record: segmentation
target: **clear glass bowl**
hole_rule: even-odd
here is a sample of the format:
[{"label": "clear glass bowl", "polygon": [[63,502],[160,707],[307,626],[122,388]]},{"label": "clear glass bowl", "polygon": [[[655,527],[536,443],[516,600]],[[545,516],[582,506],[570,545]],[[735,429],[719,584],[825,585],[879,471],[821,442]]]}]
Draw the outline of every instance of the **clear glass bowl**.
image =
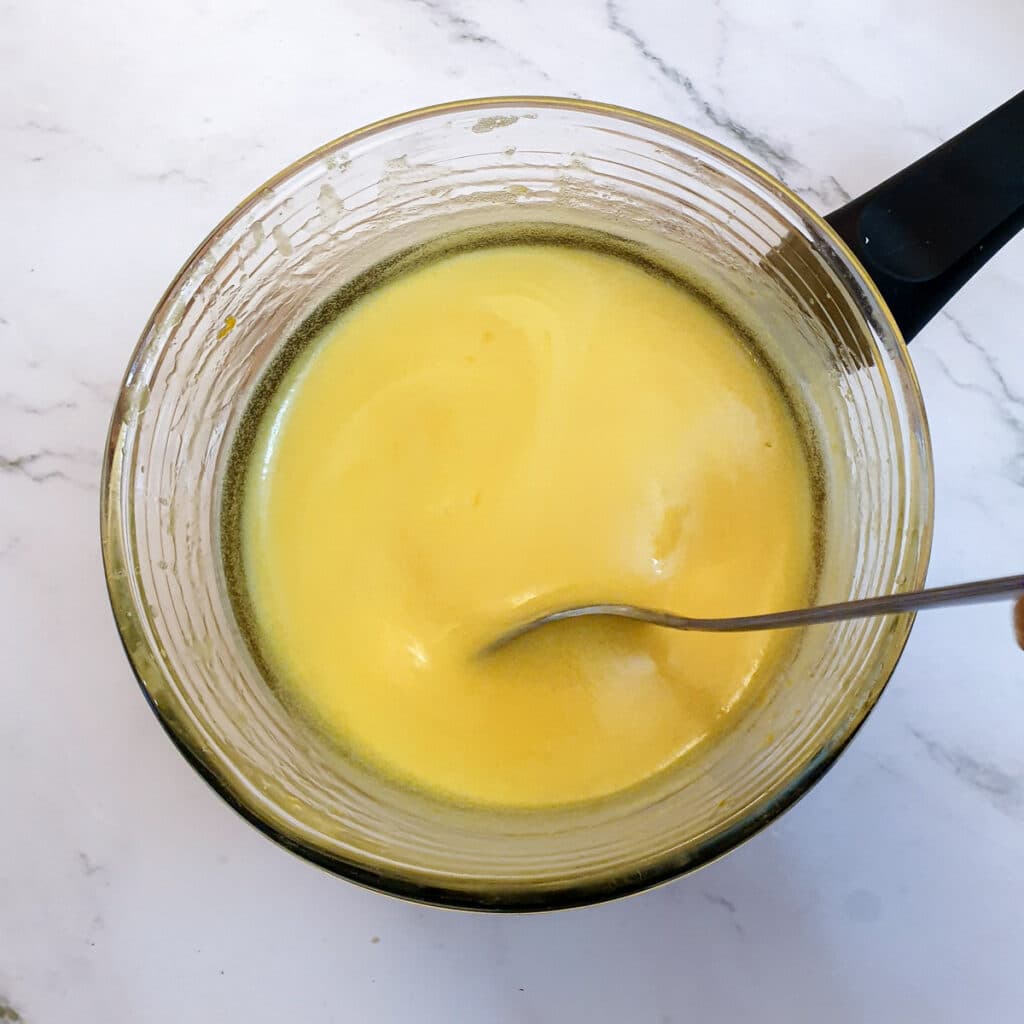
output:
[{"label": "clear glass bowl", "polygon": [[508,98],[455,103],[399,116],[344,136],[293,164],[232,211],[189,259],[156,309],[132,357],[112,420],[103,477],[102,542],[112,607],[129,657],[152,706],[183,754],[232,806],[279,843],[331,871],[392,894],[449,906],[506,910],[547,909],[598,901],[644,888],[708,862],[739,844],[799,798],[828,768],[872,708],[898,660],[912,623],[908,616],[817,627],[800,634],[793,658],[723,740],[642,787],[592,805],[539,812],[500,812],[447,805],[368,773],[283,708],[261,675],[234,618],[220,553],[221,489],[234,430],[262,370],[301,318],[355,275],[390,255],[451,230],[500,224],[553,223],[603,230],[647,246],[711,293],[757,336],[819,447],[822,491],[819,600],[832,601],[922,585],[930,548],[932,511],[930,447],[920,394],[898,330],[866,275],[824,221],[784,187],[738,155],[677,125],[623,109],[562,99]]}]

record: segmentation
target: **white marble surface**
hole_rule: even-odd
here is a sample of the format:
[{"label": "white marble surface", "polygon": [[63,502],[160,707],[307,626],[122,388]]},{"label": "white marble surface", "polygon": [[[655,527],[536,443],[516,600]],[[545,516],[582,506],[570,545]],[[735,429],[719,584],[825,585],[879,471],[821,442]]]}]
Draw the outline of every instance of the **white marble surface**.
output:
[{"label": "white marble surface", "polygon": [[[863,0],[685,3],[656,0],[292,0],[288,3],[9,0],[0,6],[0,639],[0,1020],[35,1024],[238,1021],[524,1022],[815,1021],[1019,1021],[1024,1003],[1024,664],[1001,608],[936,613],[919,621],[891,687],[850,751],[805,801],[747,846],[695,876],[615,905],[528,919],[471,916],[409,906],[337,881],[274,847],[227,810],[176,754],[142,700],[120,648],[106,601],[97,537],[98,467],[112,400],[139,328],[181,260],[232,204],[297,155],[352,127],[394,111],[461,96],[518,92],[584,95],[650,110],[704,131],[762,163],[824,210],[871,185],[1020,89],[1024,7],[1016,0],[977,0],[969,5]],[[970,284],[912,346],[934,432],[938,491],[933,582],[1022,570],[1024,551],[1024,239],[1017,239]]]}]

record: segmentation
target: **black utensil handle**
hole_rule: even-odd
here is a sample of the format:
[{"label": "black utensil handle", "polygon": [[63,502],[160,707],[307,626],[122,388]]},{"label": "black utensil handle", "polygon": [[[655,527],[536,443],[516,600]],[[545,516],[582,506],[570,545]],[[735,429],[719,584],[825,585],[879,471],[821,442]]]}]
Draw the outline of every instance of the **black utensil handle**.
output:
[{"label": "black utensil handle", "polygon": [[1024,91],[904,170],[825,218],[855,253],[883,295],[906,341],[911,340],[981,266],[1024,226],[1024,96]]}]

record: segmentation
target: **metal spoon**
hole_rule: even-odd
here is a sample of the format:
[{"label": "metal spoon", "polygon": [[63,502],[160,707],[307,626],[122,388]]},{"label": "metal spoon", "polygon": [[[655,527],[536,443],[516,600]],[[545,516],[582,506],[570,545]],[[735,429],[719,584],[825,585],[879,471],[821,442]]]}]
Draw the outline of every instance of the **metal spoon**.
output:
[{"label": "metal spoon", "polygon": [[1014,620],[1018,644],[1024,649],[1024,574],[953,585],[765,614],[725,618],[700,618],[675,615],[667,612],[623,604],[594,604],[570,607],[547,613],[510,628],[482,649],[481,655],[489,655],[517,639],[542,627],[563,620],[594,616],[622,618],[675,629],[718,632],[736,632],[788,628],[915,611],[941,606],[983,603],[1018,596]]}]

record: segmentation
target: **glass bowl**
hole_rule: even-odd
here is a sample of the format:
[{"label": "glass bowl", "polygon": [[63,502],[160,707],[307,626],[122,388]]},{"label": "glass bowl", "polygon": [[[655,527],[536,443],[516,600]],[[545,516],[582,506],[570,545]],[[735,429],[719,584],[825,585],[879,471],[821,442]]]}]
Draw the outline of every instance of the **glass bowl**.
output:
[{"label": "glass bowl", "polygon": [[920,393],[899,332],[869,279],[827,224],[782,185],[735,153],[675,124],[620,108],[564,99],[501,98],[453,103],[395,117],[344,136],[294,163],[239,205],[200,245],[159,302],[131,358],[111,423],[102,481],[102,544],[111,603],[127,654],[152,707],[183,754],[229,804],[281,845],[348,879],[400,896],[455,907],[498,910],[548,909],[594,902],[642,889],[705,864],[739,844],[797,800],[828,769],[878,699],[902,651],[913,619],[906,616],[817,627],[798,634],[792,657],[724,738],[644,785],[594,804],[528,812],[454,806],[401,787],[351,761],[279,702],[258,669],[233,614],[221,554],[221,493],[234,431],[260,374],[301,319],[357,274],[389,256],[453,230],[529,224],[574,226],[609,232],[678,268],[756,336],[816,445],[821,498],[817,599],[836,601],[922,585],[932,538],[931,453]]}]

